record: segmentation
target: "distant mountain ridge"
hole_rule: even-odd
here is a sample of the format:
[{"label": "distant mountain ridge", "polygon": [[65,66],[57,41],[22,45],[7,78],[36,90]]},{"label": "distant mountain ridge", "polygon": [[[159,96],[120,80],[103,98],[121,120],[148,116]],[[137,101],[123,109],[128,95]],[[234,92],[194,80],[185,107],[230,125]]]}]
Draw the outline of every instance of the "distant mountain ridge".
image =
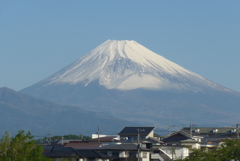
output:
[{"label": "distant mountain ridge", "polygon": [[[214,124],[231,124],[237,122],[240,103],[240,93],[231,90],[206,79],[178,65],[155,53],[134,41],[122,40],[123,41],[112,40],[108,40],[97,47],[84,56],[74,62],[51,76],[39,82],[20,91],[21,92],[62,104],[76,105],[88,110],[105,112],[113,115],[117,117],[152,125],[164,125],[170,119],[179,123],[196,122],[203,124],[211,123]],[[202,119],[203,116],[208,119]]]},{"label": "distant mountain ridge", "polygon": [[109,89],[129,90],[136,89],[150,89],[154,90],[169,89],[184,89],[193,90],[194,87],[199,91],[198,85],[224,90],[228,90],[228,89],[221,87],[210,81],[176,64],[153,52],[134,41],[122,40],[123,41],[108,40],[97,47],[87,54],[65,68],[41,82],[46,86],[53,84],[68,84],[75,85],[81,83],[85,86],[98,79],[99,84]]},{"label": "distant mountain ridge", "polygon": [[77,107],[69,106],[63,106],[43,100],[34,98],[25,94],[19,93],[11,89],[5,87],[0,89],[0,109],[1,113],[0,122],[0,133],[2,134],[6,131],[11,133],[15,133],[19,130],[31,131],[35,135],[40,135],[44,136],[48,133],[57,135],[66,134],[80,134],[91,135],[92,133],[96,133],[98,125],[100,127],[102,132],[109,132],[110,128],[112,133],[117,132],[122,129],[126,125],[137,125],[137,124],[123,120],[115,118],[111,116],[98,112],[93,112],[87,111]]}]

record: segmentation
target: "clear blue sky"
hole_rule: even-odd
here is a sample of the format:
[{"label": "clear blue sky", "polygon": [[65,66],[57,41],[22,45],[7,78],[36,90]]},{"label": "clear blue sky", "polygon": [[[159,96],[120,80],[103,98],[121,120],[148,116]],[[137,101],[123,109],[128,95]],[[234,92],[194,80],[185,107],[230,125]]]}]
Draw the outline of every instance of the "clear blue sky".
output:
[{"label": "clear blue sky", "polygon": [[85,54],[108,39],[125,40],[134,40],[153,51],[178,64],[206,78],[219,84],[234,90],[240,92],[240,0],[200,0],[196,1],[190,0],[121,0],[70,0],[72,1],[64,0],[1,0],[0,5],[0,87],[8,87],[18,91],[39,81],[56,72]]}]

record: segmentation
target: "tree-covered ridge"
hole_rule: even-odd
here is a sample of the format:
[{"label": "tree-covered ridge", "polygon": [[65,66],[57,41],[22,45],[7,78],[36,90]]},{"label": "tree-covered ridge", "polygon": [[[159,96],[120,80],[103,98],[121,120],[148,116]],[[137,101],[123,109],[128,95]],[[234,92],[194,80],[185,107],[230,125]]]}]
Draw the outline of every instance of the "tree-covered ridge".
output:
[{"label": "tree-covered ridge", "polygon": [[90,140],[91,138],[91,137],[83,135],[74,135],[68,134],[70,135],[56,136],[46,137],[39,139],[36,140],[36,143],[40,144],[44,144],[57,141],[62,139],[67,140]]},{"label": "tree-covered ridge", "polygon": [[240,139],[226,139],[223,144],[222,144],[217,148],[210,151],[208,151],[204,149],[193,149],[189,156],[187,158],[178,160],[179,161],[231,161],[229,160],[234,161],[240,160]]},{"label": "tree-covered ridge", "polygon": [[30,132],[25,133],[24,131],[19,131],[17,135],[14,137],[10,137],[10,135],[7,131],[1,139],[0,142],[0,160],[3,161],[49,161],[52,160],[42,155],[43,150],[42,146],[37,144],[35,140],[33,140],[33,137]]}]

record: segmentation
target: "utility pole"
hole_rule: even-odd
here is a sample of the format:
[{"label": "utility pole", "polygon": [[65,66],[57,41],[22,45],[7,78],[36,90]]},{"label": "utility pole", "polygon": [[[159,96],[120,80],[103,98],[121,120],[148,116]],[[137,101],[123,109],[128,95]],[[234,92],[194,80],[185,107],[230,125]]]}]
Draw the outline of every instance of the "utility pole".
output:
[{"label": "utility pole", "polygon": [[168,123],[168,134],[170,134],[171,133],[173,129],[176,125],[172,125],[171,122],[171,120],[169,118]]},{"label": "utility pole", "polygon": [[139,161],[140,149],[140,131],[139,133],[140,129],[137,129],[138,133],[137,140],[138,146],[137,144],[138,151],[138,155],[137,158],[138,156],[138,161]]},{"label": "utility pole", "polygon": [[49,143],[51,144],[51,136],[52,134],[50,132],[49,134],[45,134],[49,136],[49,141],[50,139]]},{"label": "utility pole", "polygon": [[137,128],[139,129],[137,129],[138,133],[137,139],[138,147],[137,145],[138,155],[137,154],[138,161],[140,161],[140,132],[145,131],[144,129]]},{"label": "utility pole", "polygon": [[239,123],[237,123],[236,126],[237,139],[239,139]]},{"label": "utility pole", "polygon": [[168,127],[169,135],[171,132],[171,127],[170,120],[168,120]]},{"label": "utility pole", "polygon": [[100,143],[100,129],[98,125],[98,143]]},{"label": "utility pole", "polygon": [[190,122],[190,138],[192,138],[192,122]]},{"label": "utility pole", "polygon": [[[236,127],[237,139],[239,139],[239,126],[240,124],[238,123],[237,122]],[[239,158],[236,160],[239,160],[240,156]]]}]

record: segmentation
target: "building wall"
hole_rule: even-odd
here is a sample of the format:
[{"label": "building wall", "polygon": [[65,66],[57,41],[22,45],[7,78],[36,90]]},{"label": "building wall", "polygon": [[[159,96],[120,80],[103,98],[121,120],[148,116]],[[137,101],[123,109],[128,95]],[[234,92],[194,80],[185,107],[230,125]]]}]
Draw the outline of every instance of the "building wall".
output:
[{"label": "building wall", "polygon": [[109,161],[109,159],[104,159],[96,158],[95,161]]},{"label": "building wall", "polygon": [[142,161],[149,161],[150,159],[150,152],[141,152],[140,155],[140,159],[141,157]]},{"label": "building wall", "polygon": [[[134,157],[132,154],[131,155],[130,157],[130,153],[129,151],[117,151],[111,152],[113,151],[107,151],[107,155],[109,156],[113,156],[114,154],[112,153],[118,153],[118,158],[132,158],[132,157],[136,158],[138,157],[137,152],[130,152],[132,153],[135,153]],[[140,159],[141,157],[142,161],[149,161],[150,157],[150,152],[142,151],[140,151],[139,156]]]},{"label": "building wall", "polygon": [[191,144],[193,143],[182,143],[181,145],[183,146],[190,147],[194,149],[200,149],[201,148],[201,144],[197,143]]},{"label": "building wall", "polygon": [[200,149],[201,148],[201,144],[197,143],[195,144],[193,144],[192,147],[194,149]]},{"label": "building wall", "polygon": [[164,146],[160,148],[161,150],[165,152],[168,156],[172,158],[173,156],[173,159],[182,159],[188,156],[189,156],[189,149],[184,147],[180,147],[168,146]]},{"label": "building wall", "polygon": [[146,136],[146,138],[150,137],[154,137],[154,131],[152,131],[149,133],[150,134]]},{"label": "building wall", "polygon": [[[114,137],[116,139],[120,140],[120,136],[118,135],[99,135],[100,139],[102,137]],[[98,134],[92,134],[92,139],[98,138]]]},{"label": "building wall", "polygon": [[124,158],[128,157],[128,152],[126,151],[122,151],[120,152],[119,153],[119,158]]}]

